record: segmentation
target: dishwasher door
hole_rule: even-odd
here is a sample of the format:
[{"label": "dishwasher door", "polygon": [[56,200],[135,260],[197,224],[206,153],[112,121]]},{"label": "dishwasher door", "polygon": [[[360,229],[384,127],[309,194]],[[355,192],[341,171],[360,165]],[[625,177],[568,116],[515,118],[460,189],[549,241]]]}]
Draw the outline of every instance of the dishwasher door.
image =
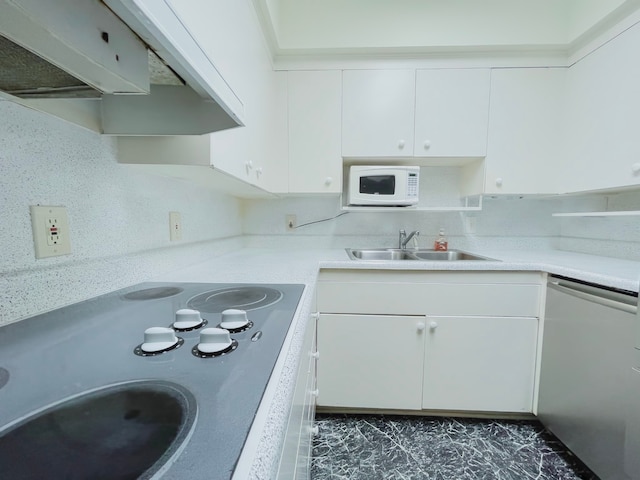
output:
[{"label": "dishwasher door", "polygon": [[640,480],[640,369],[634,368],[631,372],[631,403],[626,430],[625,453],[625,473],[633,480]]},{"label": "dishwasher door", "polygon": [[634,327],[637,300],[634,296],[552,277],[548,285],[544,328],[539,392],[538,415],[543,424],[553,433],[596,474],[604,480],[626,480],[633,478],[625,473],[625,430],[631,410],[631,375],[634,357]]}]

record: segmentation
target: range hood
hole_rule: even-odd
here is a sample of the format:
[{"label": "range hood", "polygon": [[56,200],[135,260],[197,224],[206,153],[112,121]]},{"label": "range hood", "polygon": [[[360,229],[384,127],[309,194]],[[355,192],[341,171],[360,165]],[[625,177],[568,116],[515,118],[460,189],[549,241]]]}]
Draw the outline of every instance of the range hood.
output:
[{"label": "range hood", "polygon": [[60,0],[54,2],[38,0],[0,0],[0,97],[59,116],[105,134],[118,135],[199,135],[243,125],[243,105],[176,13],[169,0]]}]

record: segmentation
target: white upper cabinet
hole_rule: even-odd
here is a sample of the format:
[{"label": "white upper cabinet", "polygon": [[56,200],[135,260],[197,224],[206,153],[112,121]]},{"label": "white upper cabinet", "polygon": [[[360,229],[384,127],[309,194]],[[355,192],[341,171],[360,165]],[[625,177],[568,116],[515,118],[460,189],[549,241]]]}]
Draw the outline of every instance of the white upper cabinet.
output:
[{"label": "white upper cabinet", "polygon": [[341,123],[341,101],[342,81],[341,72],[337,70],[329,71],[288,71],[288,105],[289,193],[340,193],[342,188]]},{"label": "white upper cabinet", "polygon": [[486,153],[488,118],[489,114],[490,69],[430,69],[416,71],[415,147],[414,156],[437,157],[483,157]]},{"label": "white upper cabinet", "polygon": [[486,148],[490,85],[490,69],[429,69],[425,70],[348,70],[343,72],[343,122],[342,153],[344,157],[484,157]]},{"label": "white upper cabinet", "polygon": [[637,52],[640,41],[640,25],[635,25],[573,65],[569,70],[567,82],[568,138],[568,159],[563,177],[564,191],[578,191],[622,187],[640,184],[640,143],[638,129],[640,122],[640,57]]},{"label": "white upper cabinet", "polygon": [[564,104],[566,68],[507,68],[492,70],[488,143],[485,164],[485,181],[484,194],[525,194],[558,193],[561,180],[559,166],[565,159],[565,127]]},{"label": "white upper cabinet", "polygon": [[415,95],[415,70],[348,70],[343,72],[342,148],[342,157],[400,157],[413,155],[413,147]]}]

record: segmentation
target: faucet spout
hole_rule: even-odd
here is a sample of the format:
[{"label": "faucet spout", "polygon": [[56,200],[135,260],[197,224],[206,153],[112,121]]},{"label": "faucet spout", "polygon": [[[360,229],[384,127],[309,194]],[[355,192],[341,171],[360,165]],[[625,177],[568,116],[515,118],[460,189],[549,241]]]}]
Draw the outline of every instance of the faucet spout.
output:
[{"label": "faucet spout", "polygon": [[399,248],[405,251],[407,243],[413,238],[419,236],[420,232],[416,230],[416,231],[411,232],[407,235],[405,230],[401,229],[399,232]]}]

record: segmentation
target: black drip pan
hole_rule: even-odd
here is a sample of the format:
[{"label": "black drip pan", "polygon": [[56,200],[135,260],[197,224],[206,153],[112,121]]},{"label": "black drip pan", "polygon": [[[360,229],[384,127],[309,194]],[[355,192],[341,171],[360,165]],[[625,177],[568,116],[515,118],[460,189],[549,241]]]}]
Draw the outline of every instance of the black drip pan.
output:
[{"label": "black drip pan", "polygon": [[42,410],[27,418],[0,431],[0,470],[2,478],[15,480],[32,479],[100,480],[149,479],[175,456],[189,437],[197,416],[196,401],[192,394],[180,385],[162,381],[137,381],[107,387],[77,396]]}]

